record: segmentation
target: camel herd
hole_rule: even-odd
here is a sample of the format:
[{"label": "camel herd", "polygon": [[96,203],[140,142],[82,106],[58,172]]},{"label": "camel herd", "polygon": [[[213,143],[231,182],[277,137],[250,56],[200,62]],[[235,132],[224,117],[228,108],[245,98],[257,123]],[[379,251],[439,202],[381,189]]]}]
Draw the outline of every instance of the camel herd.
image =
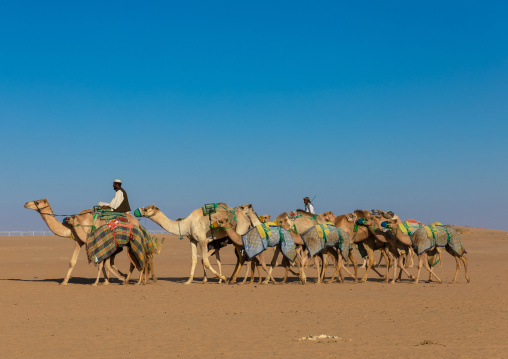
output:
[{"label": "camel herd", "polygon": [[[317,270],[316,283],[324,283],[326,271],[330,258],[335,270],[327,282],[332,284],[337,276],[340,282],[344,281],[343,270],[357,283],[358,267],[352,251],[357,248],[364,258],[365,271],[359,282],[365,282],[371,269],[386,281],[390,281],[389,270],[393,263],[393,283],[401,278],[403,272],[416,284],[419,280],[421,268],[425,267],[429,274],[429,282],[435,277],[438,282],[442,282],[431,267],[440,261],[442,247],[456,259],[456,271],[451,283],[455,282],[462,264],[464,265],[465,277],[469,283],[466,254],[458,234],[454,229],[440,225],[425,227],[420,224],[413,227],[411,223],[402,221],[392,212],[356,210],[351,213],[337,216],[330,211],[315,215],[301,210],[281,213],[272,220],[270,215],[258,216],[250,204],[230,208],[224,202],[211,205],[212,210],[207,212],[204,207],[194,210],[186,217],[175,221],[168,218],[155,205],[139,208],[133,213],[138,217],[148,218],[169,232],[189,239],[191,246],[191,265],[189,277],[185,284],[193,283],[198,256],[198,246],[202,254],[202,263],[205,274],[203,280],[207,281],[206,270],[219,278],[219,282],[235,283],[243,264],[249,263],[243,282],[249,278],[252,283],[257,269],[261,283],[284,283],[291,271],[303,285],[307,282],[306,268],[314,264]],[[107,221],[98,218],[90,208],[66,219],[63,223],[57,220],[47,199],[26,202],[25,208],[36,210],[55,235],[74,239],[75,245],[66,277],[61,284],[67,285],[81,249],[87,242],[95,229],[107,225]],[[115,255],[120,253],[120,249],[97,264],[98,272],[94,286],[98,283],[102,272],[104,276],[104,284],[108,284],[109,273],[113,273],[122,283],[128,283],[133,270],[137,266],[141,273],[138,283],[147,282],[149,273],[156,282],[153,267],[152,252],[145,252],[145,266],[141,268],[131,261],[131,267],[127,274],[122,273],[114,264]],[[229,279],[222,274],[220,249],[229,243],[234,246],[237,259],[235,268]],[[386,274],[382,274],[376,269],[374,255],[375,250],[380,251],[386,263]],[[255,237],[259,240],[255,243],[262,248],[251,257],[247,255],[249,247],[247,239]],[[272,274],[273,269],[280,264],[285,270],[284,278],[277,282]],[[414,255],[418,258],[416,276],[411,275],[408,271]],[[141,227],[135,216],[125,214],[130,226]],[[210,255],[216,255],[218,271],[211,266],[209,259]],[[273,257],[268,265],[266,257],[269,253]],[[263,281],[260,268],[265,272],[266,277]],[[349,271],[352,264],[354,274]],[[278,258],[282,252],[282,261]]]}]

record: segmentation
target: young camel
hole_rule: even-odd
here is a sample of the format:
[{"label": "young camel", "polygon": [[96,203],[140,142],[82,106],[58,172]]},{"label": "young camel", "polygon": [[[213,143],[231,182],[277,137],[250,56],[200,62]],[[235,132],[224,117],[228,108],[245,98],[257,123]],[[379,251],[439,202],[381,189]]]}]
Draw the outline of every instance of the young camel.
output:
[{"label": "young camel", "polygon": [[[202,261],[204,266],[220,279],[226,282],[227,278],[211,267],[208,257],[208,243],[212,241],[212,231],[209,216],[204,215],[201,207],[192,212],[185,218],[180,221],[173,221],[166,217],[162,211],[154,205],[150,206],[139,208],[139,211],[142,216],[150,219],[159,225],[168,232],[178,234],[189,238],[191,246],[191,270],[189,278],[184,284],[188,285],[192,283],[197,262],[197,248],[199,244],[203,256]],[[234,227],[239,233],[246,233],[250,225],[249,219],[240,211],[236,211],[229,207],[223,203],[219,203],[216,214],[211,215],[213,223],[216,219],[217,213],[225,213],[229,216],[233,217]],[[223,238],[227,236],[224,230],[214,230],[213,233],[214,238]]]},{"label": "young camel", "polygon": [[[69,264],[69,268],[66,276],[60,284],[63,285],[67,285],[71,276],[71,274],[76,264],[79,253],[83,245],[86,244],[86,235],[81,234],[81,232],[77,233],[76,228],[69,224],[64,224],[59,221],[57,221],[50,205],[47,199],[42,199],[40,200],[30,201],[26,203],[24,207],[28,209],[32,209],[38,212],[49,228],[54,234],[61,237],[70,238],[75,241],[74,249]],[[78,215],[93,218],[93,209],[88,209],[80,212]],[[127,215],[127,217],[131,223],[139,225],[138,221],[132,215]],[[109,264],[116,270],[121,273],[114,265],[114,257],[112,257]],[[96,225],[97,227],[105,223],[104,221],[97,220]]]},{"label": "young camel", "polygon": [[[427,259],[427,254],[438,257],[438,250],[437,243],[422,249],[418,247],[421,244],[434,243],[433,239],[429,238],[425,228],[420,228],[411,235],[404,233],[400,228],[402,222],[399,218],[389,219],[376,217],[371,220],[378,226],[388,229],[391,234],[400,242],[408,246],[412,246],[418,256],[418,270],[416,278],[414,278],[414,284],[418,283],[422,265],[430,274],[429,282],[433,275],[441,283],[443,282],[432,270]],[[467,258],[465,255],[466,252],[458,234],[453,228],[447,228],[443,226],[436,226],[438,232],[444,232],[449,237],[445,246],[446,251],[456,259],[456,272],[450,284],[455,283],[461,266],[461,261],[464,265],[466,282],[470,283],[470,279],[467,272]]]}]

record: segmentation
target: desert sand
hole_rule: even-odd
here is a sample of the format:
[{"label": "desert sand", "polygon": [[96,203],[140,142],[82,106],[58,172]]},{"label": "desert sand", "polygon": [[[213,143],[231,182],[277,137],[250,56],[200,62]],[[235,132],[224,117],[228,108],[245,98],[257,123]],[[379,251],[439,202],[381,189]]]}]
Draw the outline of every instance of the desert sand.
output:
[{"label": "desert sand", "polygon": [[[355,284],[348,277],[345,283],[315,284],[315,268],[305,270],[311,283],[302,286],[293,275],[287,285],[220,285],[215,277],[201,284],[202,267],[196,268],[197,281],[189,286],[183,285],[190,271],[190,242],[171,235],[157,235],[166,238],[161,253],[154,258],[158,283],[141,286],[132,285],[122,286],[114,278],[109,286],[92,287],[97,268],[87,262],[85,251],[81,252],[68,286],[59,286],[66,273],[74,244],[71,240],[53,236],[0,237],[0,348],[3,358],[156,358],[160,357],[205,358],[245,358],[260,356],[271,358],[406,357],[428,357],[499,358],[508,357],[508,282],[507,278],[508,232],[485,229],[469,228],[470,233],[461,235],[468,254],[471,282],[467,285],[462,268],[456,284],[448,284],[454,275],[455,259],[443,252],[443,265],[435,270],[444,280],[443,284],[421,282],[415,286],[406,277],[401,283],[386,284],[373,272],[367,283]],[[224,273],[228,276],[232,272],[235,260],[233,249],[229,247],[221,251]],[[125,251],[117,259],[117,264],[124,272],[129,266]],[[302,337],[322,334],[339,337],[334,339],[297,340]],[[276,278],[283,276],[280,268],[275,271]],[[423,268],[422,279],[427,279],[427,273]],[[416,273],[416,268],[409,268],[410,273]],[[359,268],[359,277],[365,271]]]}]

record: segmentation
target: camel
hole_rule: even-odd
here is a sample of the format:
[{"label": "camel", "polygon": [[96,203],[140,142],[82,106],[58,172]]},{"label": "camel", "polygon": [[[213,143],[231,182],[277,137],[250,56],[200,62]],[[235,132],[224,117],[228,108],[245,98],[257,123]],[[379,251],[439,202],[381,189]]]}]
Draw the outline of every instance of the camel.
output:
[{"label": "camel", "polygon": [[[405,269],[404,260],[409,254],[409,247],[406,242],[400,242],[395,238],[385,229],[381,229],[381,222],[377,222],[378,219],[382,218],[380,213],[384,212],[377,210],[376,212],[364,211],[357,211],[361,217],[358,221],[362,227],[367,229],[371,234],[376,236],[380,235],[385,237],[386,241],[386,245],[384,247],[384,251],[387,251],[387,256],[384,258],[389,258],[389,262],[387,262],[387,277],[390,267],[390,263],[393,262],[394,270],[393,278],[391,283],[395,283],[395,281],[400,280],[400,278],[402,271],[411,279],[415,278]],[[399,276],[397,278],[397,269],[398,265],[400,268]]]},{"label": "camel", "polygon": [[[230,219],[223,216],[217,220],[219,225],[227,234],[232,241],[240,258],[239,263],[236,267],[231,277],[232,279],[236,277],[246,259],[246,255],[241,255],[243,247],[243,241],[241,235],[236,232],[232,227]],[[269,278],[271,279],[274,284],[277,283],[266,266],[264,255],[264,251],[255,257],[259,262]],[[286,271],[285,278],[289,271],[290,263],[285,256],[283,261]],[[300,263],[299,259],[295,259],[296,263],[300,270]],[[303,284],[305,282],[300,274],[300,279]],[[280,242],[276,247],[280,248]]]},{"label": "camel", "polygon": [[[276,222],[284,222],[287,220],[290,222],[291,230],[298,234],[304,233],[317,224],[326,224],[326,220],[324,214],[318,214],[316,215],[302,210],[298,210],[295,212],[285,212],[279,215],[275,219]],[[333,252],[336,249],[332,247],[325,247],[325,249],[315,255],[321,259],[322,268],[313,256],[310,260],[314,260],[318,274],[317,279],[318,284],[323,282],[324,275],[327,265],[326,254],[331,250],[334,257],[337,258]],[[303,240],[299,241],[295,238],[295,243],[303,248],[305,244]],[[302,266],[305,266],[306,256],[302,254]],[[339,266],[339,260],[335,263]]]},{"label": "camel", "polygon": [[[189,278],[184,284],[188,285],[192,283],[197,262],[197,248],[199,244],[203,256],[202,261],[204,266],[220,279],[224,281],[228,279],[211,267],[208,257],[208,243],[212,241],[212,230],[214,238],[224,238],[226,235],[225,231],[220,229],[215,230],[210,228],[211,223],[209,217],[204,215],[201,207],[193,211],[185,218],[180,221],[174,221],[167,218],[161,210],[154,205],[150,205],[138,209],[141,216],[148,218],[156,223],[168,232],[178,234],[189,238],[191,246],[191,270]],[[225,212],[227,216],[233,217],[233,222],[236,222],[236,226],[233,226],[238,233],[246,233],[250,225],[250,220],[240,211],[236,211],[229,207],[223,203],[217,203],[217,213]],[[216,215],[212,213],[211,217],[213,223]]]},{"label": "camel", "polygon": [[[106,224],[106,221],[94,218],[92,210],[85,210],[79,214],[68,217],[66,222],[71,225],[76,236],[81,239],[81,241],[86,242],[90,235],[93,227],[98,228]],[[120,272],[114,265],[114,261],[115,255],[121,252],[124,249],[120,246],[113,255],[98,263],[98,271],[97,278],[93,286],[97,286],[99,282],[101,270],[103,272],[105,281],[104,280],[104,285],[109,285],[109,278],[108,273],[113,273],[123,284],[127,284],[135,267],[131,260],[130,270],[126,275]],[[153,274],[153,260],[152,256],[147,254],[145,246],[143,242],[143,256],[145,259],[145,263],[144,268],[140,268],[140,276],[137,285],[139,285],[144,277],[142,273],[146,272],[146,277],[150,268]],[[126,214],[127,219],[133,226],[138,228],[144,235],[148,235],[147,231],[142,231],[141,227],[137,219],[130,214]]]},{"label": "camel", "polygon": [[[386,240],[383,235],[374,235],[370,233],[366,227],[356,225],[357,219],[363,217],[366,211],[356,210],[355,212],[345,215],[340,215],[336,217],[331,211],[325,212],[323,215],[327,221],[334,223],[335,226],[344,230],[350,236],[352,243],[363,246],[367,253],[368,264],[365,272],[363,276],[359,281],[361,283],[365,282],[368,277],[368,273],[371,269],[381,277],[384,276],[374,267],[375,261],[374,254],[374,250],[380,249],[387,265],[387,273],[384,281],[385,283],[389,281],[389,272],[388,274],[390,260],[385,250]],[[337,268],[330,281],[331,283],[338,274]],[[356,261],[350,252],[350,258],[355,266]]]},{"label": "camel", "polygon": [[[418,254],[419,251],[418,244],[424,241],[431,241],[424,227],[420,228],[410,235],[402,231],[399,226],[403,222],[398,218],[393,218],[389,219],[389,214],[383,217],[376,216],[370,220],[381,228],[386,228],[399,242],[412,247],[418,255],[418,271],[413,283],[417,284],[419,280],[422,264],[430,274],[429,281],[431,280],[432,276],[436,277],[439,283],[443,282],[432,270],[427,259],[428,255],[436,258],[439,256],[438,247],[436,246],[425,249]],[[437,226],[438,230],[444,230],[448,236],[447,244],[444,246],[446,251],[456,259],[456,272],[450,284],[455,283],[461,266],[461,261],[464,265],[466,282],[470,283],[470,279],[467,272],[467,258],[462,243],[458,234],[454,229],[443,226]]]},{"label": "camel", "polygon": [[[271,215],[258,216],[254,210],[251,204],[247,204],[236,207],[243,211],[247,215],[250,220],[253,227],[260,225],[263,223],[268,223],[266,221],[271,219]],[[301,263],[301,273],[296,273],[290,269],[291,272],[296,275],[303,279],[304,283],[306,280],[306,276],[303,270],[303,265],[305,261],[301,249],[304,244],[302,238],[298,235],[295,236],[289,229],[289,226],[285,227],[283,226],[281,227],[289,231],[297,247],[297,254],[299,259]],[[277,264],[278,256],[280,252],[280,246],[275,246],[274,252],[270,266],[270,275]],[[255,261],[251,266],[251,284],[254,276]],[[288,273],[287,271],[283,279],[280,283],[283,284],[286,282]],[[267,284],[270,280],[270,276],[267,276],[265,280],[262,283]],[[247,272],[244,278],[244,283],[247,277],[249,268],[247,268]],[[283,259],[283,266],[286,264]],[[280,222],[274,221],[280,225]],[[281,214],[280,217],[284,217]],[[261,221],[262,218],[265,221]],[[259,282],[261,283],[261,277]],[[258,272],[259,274],[259,267]]]},{"label": "camel", "polygon": [[264,214],[266,215],[261,215],[259,218],[262,223],[267,223],[271,221],[271,217],[273,216],[269,215],[268,215]]},{"label": "camel", "polygon": [[[67,285],[78,258],[79,253],[83,245],[86,244],[86,235],[76,231],[76,228],[69,224],[64,224],[56,220],[55,216],[47,199],[44,199],[27,202],[24,207],[28,209],[32,209],[37,211],[45,222],[50,230],[57,236],[74,239],[75,243],[74,250],[69,264],[69,268],[66,276],[60,284],[63,285]],[[91,208],[80,212],[78,216],[86,216],[93,217]],[[128,215],[128,219],[134,223],[138,223],[136,219],[130,215]],[[114,265],[114,257],[111,261],[111,266],[119,272],[117,268]],[[104,223],[103,221],[97,221],[97,226]],[[93,224],[93,219],[91,223]]]},{"label": "camel", "polygon": [[[315,260],[317,256],[321,258],[323,265],[320,272],[318,262],[315,262],[318,272],[318,283],[323,283],[325,274],[326,264],[326,260],[324,260],[326,254],[331,255],[334,260],[336,269],[335,275],[339,274],[339,281],[343,283],[344,279],[341,269],[344,268],[348,275],[352,277],[356,284],[357,280],[357,264],[350,250],[345,250],[348,252],[343,254],[338,246],[339,242],[334,244],[330,242],[326,244],[324,250],[316,255],[312,256],[311,260]],[[304,233],[309,229],[315,226],[317,224],[308,221],[305,223],[305,217],[300,218],[300,217],[278,215],[278,219],[284,229],[286,224],[295,232],[295,236],[299,237],[303,247],[304,242],[300,234],[296,234],[296,232]],[[342,256],[350,258],[354,267],[355,275],[351,274],[344,264]],[[325,215],[316,215],[316,218],[320,218],[319,216],[324,216]],[[344,239],[349,241],[349,235]],[[329,283],[333,282],[333,278],[328,282]],[[323,217],[319,220],[324,220],[324,217]],[[294,243],[297,243],[296,238]],[[294,222],[301,222],[298,224]]]}]

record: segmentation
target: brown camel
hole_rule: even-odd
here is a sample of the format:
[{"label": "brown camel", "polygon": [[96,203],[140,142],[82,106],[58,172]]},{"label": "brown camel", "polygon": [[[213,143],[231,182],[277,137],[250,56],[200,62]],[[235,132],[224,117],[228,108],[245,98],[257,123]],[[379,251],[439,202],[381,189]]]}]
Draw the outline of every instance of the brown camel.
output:
[{"label": "brown camel", "polygon": [[[294,275],[296,275],[305,282],[306,280],[306,276],[303,270],[303,265],[306,259],[303,255],[301,247],[305,244],[300,236],[296,236],[287,228],[281,227],[289,231],[294,240],[297,247],[297,252],[298,258],[301,264],[301,270],[299,270],[299,273],[295,273],[293,270],[289,269]],[[270,219],[271,215],[258,216],[254,210],[251,204],[247,204],[236,207],[241,209],[249,218],[253,227],[261,225],[261,219]],[[280,253],[280,246],[275,246],[269,272],[271,276],[274,267],[275,268],[278,264],[277,263],[278,257]],[[283,280],[279,283],[283,284],[286,282],[288,273],[287,270]],[[267,276],[263,283],[266,284],[270,281],[270,276],[268,276]],[[251,276],[254,277],[254,263],[251,268]],[[285,268],[287,265],[285,257],[284,256],[282,264]],[[275,221],[271,223],[278,223],[280,226],[280,222]],[[284,217],[282,213],[279,217]],[[265,223],[270,223],[268,222],[262,222]],[[258,270],[259,273],[259,267]]]},{"label": "brown camel", "polygon": [[[191,245],[191,270],[189,278],[184,284],[191,284],[193,280],[195,268],[197,263],[197,246],[199,245],[203,256],[202,261],[204,266],[220,279],[225,281],[228,279],[211,267],[208,257],[208,243],[212,241],[212,230],[214,238],[222,238],[226,237],[225,231],[221,229],[212,229],[209,217],[204,215],[202,208],[197,209],[192,212],[185,218],[180,221],[174,221],[167,218],[154,204],[150,206],[139,208],[140,214],[144,217],[149,218],[168,232],[188,237]],[[244,215],[242,211],[236,211],[229,207],[223,203],[217,203],[217,213],[226,213],[226,215],[231,217],[234,224],[234,228],[240,233],[245,233],[248,229],[250,225],[249,219]],[[211,214],[212,222],[215,221],[216,214]]]},{"label": "brown camel", "polygon": [[[359,282],[361,283],[366,281],[368,277],[368,273],[371,269],[381,277],[384,276],[373,266],[375,262],[374,254],[374,250],[380,249],[384,257],[387,264],[387,272],[384,282],[389,282],[389,275],[388,273],[390,261],[385,249],[386,240],[383,235],[372,235],[365,227],[357,225],[356,222],[358,218],[362,218],[367,211],[357,210],[355,212],[345,215],[336,216],[330,211],[326,212],[323,214],[326,219],[331,222],[337,227],[343,229],[350,236],[352,243],[356,244],[363,247],[367,253],[368,263],[365,273]],[[338,269],[329,281],[333,281],[338,273]],[[350,260],[355,260],[351,252],[350,254]],[[356,260],[352,263],[355,264]]]},{"label": "brown camel", "polygon": [[[438,248],[435,244],[426,249],[418,254],[418,245],[422,240],[430,243],[435,242],[428,235],[425,228],[421,228],[409,235],[401,230],[402,221],[398,217],[389,219],[385,215],[384,218],[377,216],[372,218],[372,222],[377,226],[388,229],[397,240],[407,246],[412,246],[418,256],[418,270],[416,278],[414,278],[414,283],[417,284],[419,279],[421,269],[423,265],[430,274],[429,282],[433,275],[441,283],[442,281],[433,271],[429,264],[428,256],[435,258],[439,257]],[[446,251],[456,259],[456,272],[450,284],[455,283],[461,266],[461,261],[464,265],[466,282],[470,283],[470,279],[467,272],[467,258],[462,243],[458,234],[453,228],[447,228],[444,226],[437,226],[438,231],[444,231],[448,236],[447,244],[444,246]]]},{"label": "brown camel", "polygon": [[[395,281],[400,279],[402,271],[410,278],[415,278],[405,269],[404,260],[409,254],[409,247],[406,242],[402,242],[398,240],[386,229],[381,228],[381,224],[383,220],[381,214],[379,214],[384,212],[378,210],[374,213],[367,211],[362,211],[361,215],[364,216],[358,222],[372,234],[377,236],[378,235],[384,236],[386,240],[386,245],[384,249],[387,253],[387,257],[390,258],[390,262],[387,262],[387,272],[389,271],[390,263],[393,262],[394,271],[391,283],[395,283]],[[397,267],[400,267],[399,277],[397,275]]]},{"label": "brown camel", "polygon": [[[285,212],[279,215],[275,219],[275,221],[283,221],[288,217],[291,224],[291,230],[298,234],[302,234],[317,224],[326,224],[326,220],[322,214],[315,215],[298,209],[296,212]],[[323,274],[327,264],[326,255],[328,247],[315,255],[321,259],[321,269],[318,261],[315,261],[317,272],[317,284],[322,283]],[[305,262],[307,262],[307,253],[302,251],[302,266],[305,266]],[[305,244],[302,239],[300,247],[301,245],[302,249]],[[295,244],[299,245],[300,242],[295,240]],[[310,258],[311,261],[314,258]]]},{"label": "brown camel", "polygon": [[[239,263],[236,267],[231,277],[233,283],[242,266],[246,259],[246,255],[241,255],[243,247],[243,243],[241,235],[236,232],[232,227],[230,219],[226,217],[222,216],[218,221],[219,226],[226,231],[226,232],[231,239],[238,253],[240,258]],[[264,255],[265,251],[263,251],[254,258],[257,258],[263,269],[267,274],[274,284],[277,283],[266,266],[265,259]],[[285,276],[286,279],[289,271],[290,263],[285,256],[283,260],[283,265],[286,271]],[[301,267],[300,260],[297,258],[295,261],[299,269],[300,274],[301,272]],[[303,285],[305,282],[301,275],[298,275]],[[277,246],[280,251],[280,242]]]}]

